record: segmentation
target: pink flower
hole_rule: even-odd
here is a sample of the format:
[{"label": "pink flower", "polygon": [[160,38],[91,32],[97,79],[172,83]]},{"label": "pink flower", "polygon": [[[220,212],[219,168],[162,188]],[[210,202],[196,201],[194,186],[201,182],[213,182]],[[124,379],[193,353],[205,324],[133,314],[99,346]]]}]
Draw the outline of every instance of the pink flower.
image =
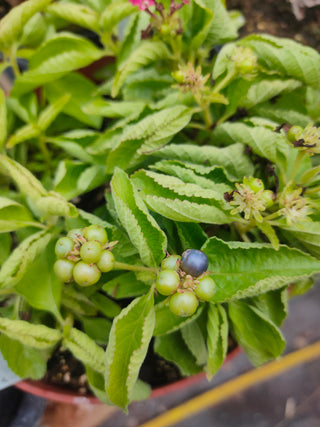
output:
[{"label": "pink flower", "polygon": [[154,5],[154,0],[129,0],[131,4],[135,5],[133,6],[138,6],[140,10],[145,10],[149,8],[150,6]]}]

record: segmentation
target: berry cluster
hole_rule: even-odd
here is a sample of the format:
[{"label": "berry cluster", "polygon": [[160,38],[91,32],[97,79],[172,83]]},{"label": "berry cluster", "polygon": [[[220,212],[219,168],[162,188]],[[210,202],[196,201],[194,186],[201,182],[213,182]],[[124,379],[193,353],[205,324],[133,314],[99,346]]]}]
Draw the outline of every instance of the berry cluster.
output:
[{"label": "berry cluster", "polygon": [[215,295],[216,287],[214,280],[205,274],[208,267],[208,258],[202,251],[193,249],[188,249],[181,256],[177,255],[171,255],[164,259],[161,264],[161,269],[157,276],[156,285],[157,291],[161,294],[169,297],[169,306],[171,311],[176,315],[183,317],[191,316],[198,309],[199,300],[204,301],[208,301]]},{"label": "berry cluster", "polygon": [[55,247],[55,252],[58,259],[54,265],[54,269],[55,273],[61,281],[67,283],[74,280],[79,286],[90,286],[96,283],[100,278],[102,272],[107,272],[113,269],[115,262],[114,256],[111,251],[112,248],[116,242],[112,242],[108,243],[108,237],[106,232],[100,225],[91,225],[83,229],[74,229],[68,232],[67,236],[59,238]]}]

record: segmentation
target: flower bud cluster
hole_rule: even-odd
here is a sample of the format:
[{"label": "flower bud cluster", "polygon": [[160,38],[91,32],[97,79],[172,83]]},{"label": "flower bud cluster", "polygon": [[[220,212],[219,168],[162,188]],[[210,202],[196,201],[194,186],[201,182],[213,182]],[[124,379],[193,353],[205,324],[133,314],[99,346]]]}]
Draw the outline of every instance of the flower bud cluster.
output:
[{"label": "flower bud cluster", "polygon": [[235,52],[231,58],[234,63],[236,71],[240,74],[245,78],[250,78],[255,76],[257,69],[257,57],[254,53],[251,48],[247,47],[237,46]]},{"label": "flower bud cluster", "polygon": [[196,69],[190,62],[185,66],[179,66],[178,70],[173,72],[172,75],[178,84],[178,87],[183,93],[190,92],[194,95],[201,95],[205,90],[205,85],[209,78],[209,74],[203,76],[201,66],[198,66]]},{"label": "flower bud cluster", "polygon": [[288,130],[287,134],[287,138],[290,143],[295,147],[311,156],[315,154],[320,154],[320,128],[316,127],[309,123],[304,129],[299,126],[293,126]]},{"label": "flower bud cluster", "polygon": [[307,198],[302,195],[302,188],[297,188],[295,189],[288,189],[284,191],[279,200],[279,205],[280,209],[279,211],[286,219],[288,226],[302,221],[306,221],[310,220],[309,216],[312,212],[312,208],[311,201]]},{"label": "flower bud cluster", "polygon": [[243,212],[245,220],[249,220],[253,219],[259,222],[263,222],[263,218],[261,212],[272,206],[274,198],[273,192],[269,190],[265,190],[263,182],[259,179],[251,177],[244,177],[243,183],[235,183],[236,189],[229,193],[225,193],[225,199],[231,204],[229,205],[236,207],[231,212],[232,216]]}]

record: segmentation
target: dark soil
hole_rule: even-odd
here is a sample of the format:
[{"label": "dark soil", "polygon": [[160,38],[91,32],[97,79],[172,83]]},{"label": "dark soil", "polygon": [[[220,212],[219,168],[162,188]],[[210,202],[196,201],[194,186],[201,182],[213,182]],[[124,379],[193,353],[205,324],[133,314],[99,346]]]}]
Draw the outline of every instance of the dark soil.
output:
[{"label": "dark soil", "polygon": [[304,9],[305,17],[300,21],[297,20],[293,12],[291,4],[288,0],[227,0],[227,6],[229,10],[236,9],[242,12],[246,21],[245,25],[240,31],[240,36],[244,36],[253,33],[267,33],[281,37],[291,38],[303,44],[308,45],[320,51],[320,6]]}]

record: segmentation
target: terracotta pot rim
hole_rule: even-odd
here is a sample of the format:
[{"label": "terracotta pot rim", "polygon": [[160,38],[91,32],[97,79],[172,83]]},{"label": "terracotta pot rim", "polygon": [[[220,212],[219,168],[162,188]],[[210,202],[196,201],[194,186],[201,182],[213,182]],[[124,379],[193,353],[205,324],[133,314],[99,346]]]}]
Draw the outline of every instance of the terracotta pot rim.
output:
[{"label": "terracotta pot rim", "polygon": [[[43,398],[57,402],[73,404],[102,404],[102,402],[95,396],[82,395],[70,390],[66,390],[54,385],[48,384],[40,380],[24,380],[14,384],[17,388],[24,391]],[[205,373],[203,372],[187,378],[182,379],[178,381],[152,390],[150,397],[155,398],[176,391],[186,388],[198,382],[205,377]],[[237,347],[227,355],[225,362],[229,361],[238,355],[241,351],[241,347]]]}]

